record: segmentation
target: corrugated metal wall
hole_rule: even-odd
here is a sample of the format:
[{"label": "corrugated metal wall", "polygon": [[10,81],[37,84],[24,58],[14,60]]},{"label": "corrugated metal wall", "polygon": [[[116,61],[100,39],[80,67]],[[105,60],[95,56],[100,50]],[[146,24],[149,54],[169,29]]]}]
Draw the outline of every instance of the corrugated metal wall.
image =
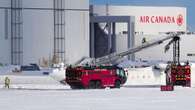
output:
[{"label": "corrugated metal wall", "polygon": [[[11,61],[11,36],[10,38],[11,34],[10,31],[11,27],[11,23],[10,16],[11,18],[10,14],[11,14],[10,10],[4,11],[7,9],[2,8],[1,10],[0,8],[0,25],[1,23],[0,28],[0,63],[10,63]],[[11,1],[7,0],[0,0],[0,7],[10,7],[11,3]],[[8,13],[8,15],[6,18],[6,13]]]},{"label": "corrugated metal wall", "polygon": [[[54,53],[54,19],[53,0],[22,0],[22,26],[22,30],[23,40],[22,38],[23,45],[22,50],[23,48],[23,53],[22,57],[23,61],[22,64],[34,63],[38,63],[42,59],[51,60]],[[64,62],[67,64],[73,63],[80,59],[81,57],[85,56],[89,56],[89,0],[65,0],[65,7],[63,13],[64,13],[65,23],[64,34],[65,32],[65,41],[64,46],[65,50],[65,57]],[[6,38],[6,25],[0,25],[0,34],[1,32],[0,41],[0,62],[5,63],[11,63],[11,22],[10,18],[11,12],[9,8],[8,21],[8,38]],[[4,7],[10,7],[11,3],[11,0],[0,0],[0,7],[2,7],[0,10],[0,24],[5,24],[5,16],[6,16]]]}]

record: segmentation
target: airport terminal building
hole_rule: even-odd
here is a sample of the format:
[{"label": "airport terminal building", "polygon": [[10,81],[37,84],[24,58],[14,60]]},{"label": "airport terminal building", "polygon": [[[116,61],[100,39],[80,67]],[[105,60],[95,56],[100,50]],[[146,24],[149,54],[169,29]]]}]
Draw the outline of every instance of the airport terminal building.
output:
[{"label": "airport terminal building", "polygon": [[[89,6],[89,0],[0,0],[0,25],[0,34],[1,32],[0,41],[0,63],[5,64],[19,64],[19,65],[32,63],[49,62],[55,59],[66,64],[72,64],[84,57],[100,57],[115,52],[121,52],[135,46],[140,45],[143,38],[146,38],[146,41],[158,38],[164,36],[166,32],[186,32],[187,30],[186,7],[162,7],[144,6],[113,6],[111,5]],[[149,48],[129,56],[130,60],[163,60],[167,61],[172,59],[172,53],[171,49],[168,53],[164,53],[164,47],[168,41],[160,45]],[[181,60],[195,60],[195,50],[193,49],[195,40],[195,35],[181,35]]]}]

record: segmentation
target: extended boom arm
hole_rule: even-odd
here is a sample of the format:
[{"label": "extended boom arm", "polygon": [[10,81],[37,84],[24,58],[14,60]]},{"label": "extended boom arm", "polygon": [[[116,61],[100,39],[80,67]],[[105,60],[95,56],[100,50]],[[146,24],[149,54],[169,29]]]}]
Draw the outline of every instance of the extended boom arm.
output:
[{"label": "extended boom arm", "polygon": [[[172,39],[174,40],[172,41],[176,41],[173,39],[175,39],[177,39],[179,35],[177,34],[172,34],[164,38],[157,40],[153,41],[149,41],[147,42],[142,44],[142,45],[128,49],[129,50],[119,53],[113,53],[109,55],[95,59],[95,64],[100,64],[98,65],[103,64],[112,63],[122,58],[123,57],[128,55],[131,54],[138,52],[146,48],[147,48],[157,45],[161,44],[162,42],[170,39]],[[178,40],[177,42],[179,42]]]},{"label": "extended boom arm", "polygon": [[96,59],[92,58],[85,57],[81,60],[74,64],[77,65],[89,64],[89,65],[93,64],[97,65],[115,63],[120,59],[125,56],[138,52],[142,50],[153,46],[158,45],[164,42],[164,41],[172,39],[166,46],[165,49],[166,52],[169,48],[169,47],[173,42],[173,45],[174,43],[173,48],[174,46],[173,51],[174,49],[173,53],[174,63],[179,62],[179,38],[180,32],[179,34],[177,33],[173,33],[169,34],[169,35],[162,38],[158,40],[154,40],[146,42],[141,45],[131,48],[126,51],[119,53],[113,53]]}]

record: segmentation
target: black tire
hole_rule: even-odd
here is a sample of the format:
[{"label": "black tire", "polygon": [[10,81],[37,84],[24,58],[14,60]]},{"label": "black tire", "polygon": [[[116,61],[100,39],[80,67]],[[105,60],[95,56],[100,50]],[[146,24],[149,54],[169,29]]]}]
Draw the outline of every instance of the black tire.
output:
[{"label": "black tire", "polygon": [[96,88],[99,89],[101,88],[101,81],[96,81]]},{"label": "black tire", "polygon": [[115,86],[113,87],[117,88],[120,88],[121,84],[122,83],[118,80],[115,81]]},{"label": "black tire", "polygon": [[191,82],[190,81],[186,81],[186,85],[184,86],[188,87],[191,87]]},{"label": "black tire", "polygon": [[71,89],[83,89],[85,88],[81,85],[71,85],[71,87],[70,85]]},{"label": "black tire", "polygon": [[70,86],[72,90],[73,89],[78,89],[78,87],[76,86]]},{"label": "black tire", "polygon": [[166,85],[171,85],[171,80],[167,75],[166,78]]},{"label": "black tire", "polygon": [[95,81],[90,81],[89,83],[89,87],[87,88],[91,89],[95,89],[96,88],[96,84]]}]

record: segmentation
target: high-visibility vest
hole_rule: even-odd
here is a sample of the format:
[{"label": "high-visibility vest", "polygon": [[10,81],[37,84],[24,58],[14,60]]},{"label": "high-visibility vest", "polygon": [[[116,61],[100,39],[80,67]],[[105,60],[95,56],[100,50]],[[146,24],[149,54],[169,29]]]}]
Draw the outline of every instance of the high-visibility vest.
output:
[{"label": "high-visibility vest", "polygon": [[10,80],[7,76],[5,79],[5,84],[10,84]]}]

